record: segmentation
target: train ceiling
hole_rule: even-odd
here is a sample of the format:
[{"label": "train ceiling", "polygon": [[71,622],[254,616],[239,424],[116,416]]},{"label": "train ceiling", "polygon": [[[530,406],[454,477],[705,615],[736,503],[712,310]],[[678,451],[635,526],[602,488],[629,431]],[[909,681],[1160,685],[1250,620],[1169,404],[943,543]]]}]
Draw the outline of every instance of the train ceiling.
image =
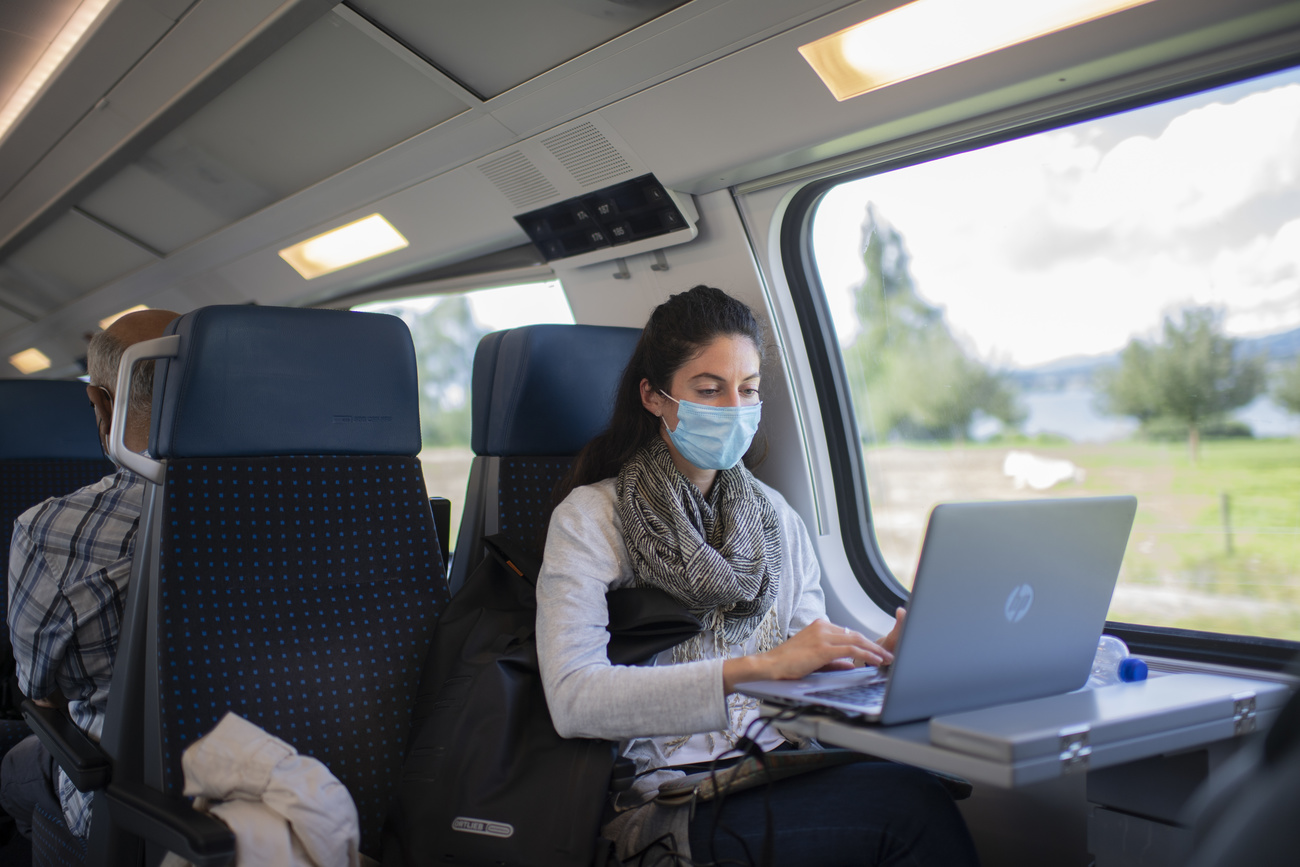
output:
[{"label": "train ceiling", "polygon": [[[1178,67],[1209,56],[1229,68],[1236,45],[1247,62],[1270,40],[1275,56],[1297,51],[1300,4],[1291,0],[1164,0],[1088,26],[840,104],[832,99],[797,53],[797,45],[899,4],[896,0],[805,2],[784,0],[260,0],[116,0],[0,143],[0,358],[37,346],[53,363],[42,375],[72,375],[97,320],[138,303],[184,310],[210,303],[322,303],[372,287],[420,279],[528,243],[512,216],[524,210],[486,167],[526,162],[557,137],[592,143],[590,159],[616,158],[626,173],[598,177],[596,187],[651,171],[674,190],[699,195],[1072,91],[1100,94],[1109,80],[1144,72],[1178,78]],[[275,255],[282,247],[375,211],[383,212],[412,242],[398,253],[307,282]],[[0,106],[75,9],[80,0],[0,0]]]}]

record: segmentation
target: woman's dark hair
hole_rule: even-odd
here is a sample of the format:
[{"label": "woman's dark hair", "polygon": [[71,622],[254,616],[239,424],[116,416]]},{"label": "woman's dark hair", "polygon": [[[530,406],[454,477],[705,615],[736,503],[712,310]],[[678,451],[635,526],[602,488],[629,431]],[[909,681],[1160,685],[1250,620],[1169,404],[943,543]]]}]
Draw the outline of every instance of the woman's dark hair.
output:
[{"label": "woman's dark hair", "polygon": [[[762,330],[749,307],[716,288],[700,285],[685,292],[673,295],[652,312],[620,381],[609,427],[590,441],[578,454],[571,470],[556,488],[554,503],[561,502],[574,488],[617,475],[622,466],[647,442],[659,435],[660,419],[646,410],[641,401],[640,384],[644,378],[655,388],[668,392],[674,374],[719,336],[747,337],[754,345],[761,362],[764,356]],[[743,460],[749,466],[756,466],[765,455],[766,447],[761,429]]]}]

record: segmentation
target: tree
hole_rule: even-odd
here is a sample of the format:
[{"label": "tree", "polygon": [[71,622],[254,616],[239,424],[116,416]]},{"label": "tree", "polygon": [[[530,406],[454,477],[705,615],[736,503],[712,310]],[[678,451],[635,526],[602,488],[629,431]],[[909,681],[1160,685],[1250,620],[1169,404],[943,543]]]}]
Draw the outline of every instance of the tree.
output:
[{"label": "tree", "polygon": [[399,307],[398,314],[410,327],[416,351],[420,388],[420,407],[422,439],[424,446],[469,446],[471,421],[470,388],[474,352],[481,338],[488,332],[474,321],[468,300],[462,296],[451,296],[440,300],[427,310],[420,311]]},{"label": "tree", "polygon": [[997,417],[1009,426],[1018,425],[1024,418],[1008,381],[968,355],[948,330],[941,310],[926,303],[917,293],[910,270],[910,256],[902,235],[868,204],[863,225],[865,280],[855,293],[855,312],[861,329],[844,353],[861,427],[877,441],[896,435],[910,439],[965,439],[978,412]]},{"label": "tree", "polygon": [[1281,368],[1276,375],[1271,394],[1273,398],[1278,404],[1291,413],[1300,414],[1300,357],[1297,357],[1290,366]]},{"label": "tree", "polygon": [[1160,342],[1130,341],[1121,354],[1118,368],[1099,372],[1100,408],[1107,413],[1134,417],[1145,430],[1164,422],[1176,422],[1187,430],[1189,450],[1193,463],[1198,459],[1200,431],[1210,424],[1223,422],[1228,413],[1251,402],[1263,390],[1265,379],[1262,359],[1237,356],[1236,341],[1222,334],[1222,311],[1207,307],[1193,307],[1164,318]]}]

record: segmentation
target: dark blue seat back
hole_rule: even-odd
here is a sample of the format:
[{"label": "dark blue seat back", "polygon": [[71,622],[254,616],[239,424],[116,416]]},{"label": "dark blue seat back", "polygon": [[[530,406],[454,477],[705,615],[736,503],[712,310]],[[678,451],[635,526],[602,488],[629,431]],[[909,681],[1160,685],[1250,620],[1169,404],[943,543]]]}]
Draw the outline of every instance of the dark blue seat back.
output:
[{"label": "dark blue seat back", "polygon": [[[113,466],[103,455],[92,409],[86,393],[86,385],[78,381],[44,380],[0,380],[0,415],[6,422],[0,426],[0,562],[7,571],[14,522],[25,510],[49,498],[63,496],[95,482],[112,472]],[[0,719],[0,756],[30,732],[6,701],[0,714],[14,719]],[[7,592],[0,595],[0,640],[4,646],[0,676],[8,681],[12,668],[7,620]],[[16,681],[9,684],[16,692]]]},{"label": "dark blue seat back", "polygon": [[215,306],[197,310],[170,323],[166,333],[180,335],[182,358],[157,361],[150,450],[158,457],[320,454],[417,454],[421,446],[414,350],[407,326],[394,316],[343,311],[241,306]]},{"label": "dark blue seat back", "polygon": [[436,617],[447,597],[445,572],[416,454],[420,445],[414,354],[407,326],[394,316],[351,312],[220,306],[184,315],[168,329],[181,337],[178,358],[157,364],[152,452],[166,462],[166,477],[147,526],[159,545],[156,575],[149,581],[156,610],[146,661],[144,730],[146,782],[177,794],[183,787],[181,752],[232,710],[326,764],[350,791],[360,813],[363,852],[379,857],[380,829],[400,769],[414,695]]},{"label": "dark blue seat back", "polygon": [[489,534],[504,532],[526,547],[536,547],[551,513],[554,489],[572,465],[573,458],[589,440],[608,426],[618,383],[640,336],[640,329],[589,325],[533,325],[485,335],[476,352],[471,387],[473,465],[452,569],[451,588],[458,589],[483,556],[476,541]]},{"label": "dark blue seat back", "polygon": [[0,426],[0,460],[60,459],[73,460],[99,460],[106,464],[95,424],[94,413],[83,382],[73,380],[0,380],[0,406],[7,424]]}]

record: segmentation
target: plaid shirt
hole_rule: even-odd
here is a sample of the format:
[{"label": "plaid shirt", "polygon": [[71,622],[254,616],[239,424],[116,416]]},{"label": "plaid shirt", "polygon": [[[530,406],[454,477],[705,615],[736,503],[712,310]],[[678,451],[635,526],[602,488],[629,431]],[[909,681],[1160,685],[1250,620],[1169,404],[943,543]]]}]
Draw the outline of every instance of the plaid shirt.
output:
[{"label": "plaid shirt", "polygon": [[[30,698],[46,698],[59,691],[66,697],[73,722],[97,740],[102,730],[143,495],[143,479],[127,470],[120,470],[98,482],[60,498],[51,498],[25,512],[15,521],[9,568],[9,624],[20,690]],[[78,792],[60,769],[56,783],[68,828],[83,838],[89,829],[91,795]]]}]

